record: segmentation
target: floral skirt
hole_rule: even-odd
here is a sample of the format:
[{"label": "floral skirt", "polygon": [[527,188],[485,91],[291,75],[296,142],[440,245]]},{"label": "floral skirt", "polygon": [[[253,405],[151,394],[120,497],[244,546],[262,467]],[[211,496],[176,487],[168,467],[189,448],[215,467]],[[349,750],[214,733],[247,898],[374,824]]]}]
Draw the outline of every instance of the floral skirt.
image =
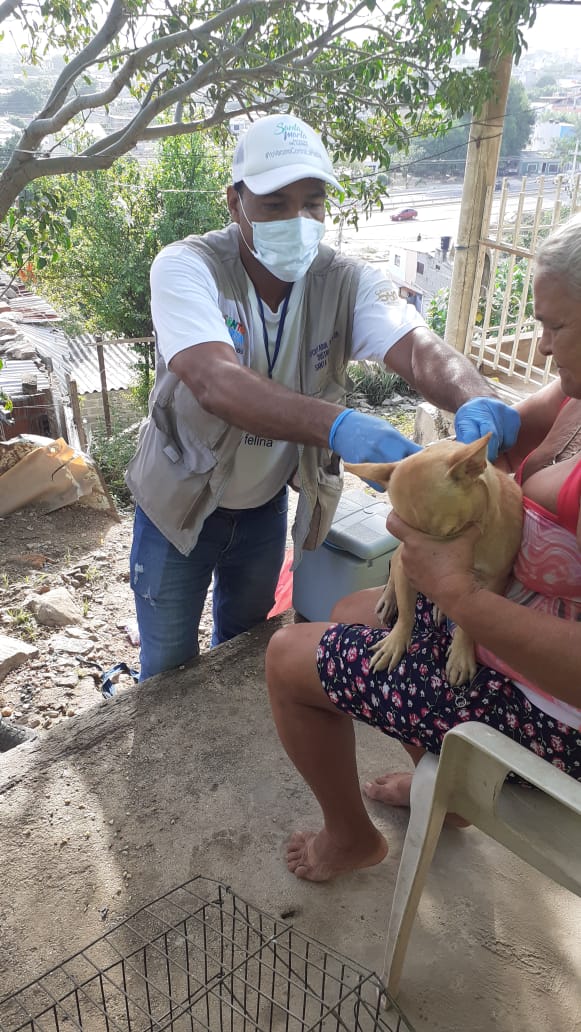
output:
[{"label": "floral skirt", "polygon": [[435,625],[432,618],[432,603],[418,594],[415,623],[411,645],[393,672],[370,670],[371,646],[387,634],[387,629],[373,628],[359,624],[334,624],[324,633],[317,651],[318,670],[323,687],[329,698],[339,709],[405,743],[439,754],[444,735],[450,728],[467,721],[478,721],[497,729],[581,781],[581,732],[559,722],[535,707],[512,681],[490,668],[479,666],[475,678],[470,682],[457,687],[450,686],[446,679],[445,666],[451,635],[446,623]]}]

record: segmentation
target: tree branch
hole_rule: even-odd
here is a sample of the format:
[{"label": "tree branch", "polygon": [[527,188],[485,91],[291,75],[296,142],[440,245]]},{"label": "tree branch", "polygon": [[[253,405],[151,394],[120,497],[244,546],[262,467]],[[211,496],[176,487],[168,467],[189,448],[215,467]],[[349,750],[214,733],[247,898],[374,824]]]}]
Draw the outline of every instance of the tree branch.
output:
[{"label": "tree branch", "polygon": [[4,0],[0,5],[0,23],[12,15],[22,3],[22,0]]},{"label": "tree branch", "polygon": [[[23,140],[23,148],[32,150],[45,136],[58,132],[73,118],[83,110],[103,107],[115,100],[137,72],[150,60],[168,51],[173,52],[193,43],[207,43],[214,33],[249,11],[253,12],[256,5],[252,0],[243,0],[211,18],[201,26],[156,38],[132,53],[106,89],[98,93],[78,96],[58,110],[59,98],[64,99],[74,81],[94,63],[111,60],[111,56],[103,58],[102,51],[118,33],[127,19],[126,15],[120,20],[120,14],[123,10],[123,0],[114,0],[108,19],[101,31],[82,52],[62,73],[44,109],[28,128],[26,140]],[[277,0],[269,6],[275,11],[289,5],[289,0]],[[245,35],[257,31],[251,27],[240,37],[243,44]],[[237,48],[229,47],[225,52],[235,52]],[[219,45],[223,45],[223,40],[218,40]]]},{"label": "tree branch", "polygon": [[117,35],[128,20],[128,12],[124,5],[124,0],[113,0],[112,6],[102,27],[82,51],[68,64],[59,77],[52,91],[44,108],[39,114],[37,122],[51,117],[52,113],[63,103],[73,83],[83,71],[99,58],[103,51]]}]

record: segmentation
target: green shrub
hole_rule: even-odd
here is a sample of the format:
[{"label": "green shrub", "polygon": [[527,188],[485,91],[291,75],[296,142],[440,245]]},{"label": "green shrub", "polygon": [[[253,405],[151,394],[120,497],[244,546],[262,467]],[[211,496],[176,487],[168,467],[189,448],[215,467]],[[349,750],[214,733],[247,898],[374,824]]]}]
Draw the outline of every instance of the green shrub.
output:
[{"label": "green shrub", "polygon": [[140,424],[123,429],[118,426],[113,427],[111,435],[107,436],[104,425],[99,425],[93,429],[91,442],[89,451],[92,458],[98,467],[106,484],[117,504],[123,509],[132,506],[132,498],[124,480],[125,473],[130,460],[135,452]]},{"label": "green shrub", "polygon": [[410,385],[397,374],[372,363],[362,362],[349,365],[348,373],[353,386],[347,400],[353,399],[354,395],[363,395],[369,405],[376,407],[382,404],[386,399],[395,394],[410,395],[414,393]]},{"label": "green shrub", "polygon": [[443,339],[445,333],[446,321],[449,303],[450,289],[447,287],[442,288],[430,299],[426,315],[426,321],[429,327],[439,336]]}]

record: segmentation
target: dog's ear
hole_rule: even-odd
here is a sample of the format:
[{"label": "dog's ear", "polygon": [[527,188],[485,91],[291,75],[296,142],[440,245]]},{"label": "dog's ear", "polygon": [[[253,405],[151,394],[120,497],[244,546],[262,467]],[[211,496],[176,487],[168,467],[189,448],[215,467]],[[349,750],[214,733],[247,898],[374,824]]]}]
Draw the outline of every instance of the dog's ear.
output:
[{"label": "dog's ear", "polygon": [[366,463],[352,464],[345,462],[343,467],[346,471],[354,474],[366,481],[371,481],[382,486],[382,487],[387,488],[390,478],[398,463]]},{"label": "dog's ear", "polygon": [[450,458],[450,466],[446,475],[457,481],[474,481],[485,471],[487,463],[487,447],[492,434],[488,433],[481,438],[467,445],[459,444],[458,449]]}]

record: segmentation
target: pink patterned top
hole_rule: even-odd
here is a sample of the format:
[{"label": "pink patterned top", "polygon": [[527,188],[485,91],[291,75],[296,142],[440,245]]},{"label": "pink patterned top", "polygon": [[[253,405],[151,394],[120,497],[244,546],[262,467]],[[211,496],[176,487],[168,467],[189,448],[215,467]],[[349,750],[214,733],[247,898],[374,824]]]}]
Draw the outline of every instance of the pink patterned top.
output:
[{"label": "pink patterned top", "polygon": [[[506,597],[529,608],[569,620],[581,621],[581,554],[575,537],[581,499],[581,458],[563,484],[559,493],[556,515],[530,499],[524,498],[524,519],[521,546],[514,566],[512,578],[505,593]],[[581,709],[557,699],[543,691],[481,645],[476,647],[478,661],[510,677],[535,706],[565,725],[581,730]]]}]

